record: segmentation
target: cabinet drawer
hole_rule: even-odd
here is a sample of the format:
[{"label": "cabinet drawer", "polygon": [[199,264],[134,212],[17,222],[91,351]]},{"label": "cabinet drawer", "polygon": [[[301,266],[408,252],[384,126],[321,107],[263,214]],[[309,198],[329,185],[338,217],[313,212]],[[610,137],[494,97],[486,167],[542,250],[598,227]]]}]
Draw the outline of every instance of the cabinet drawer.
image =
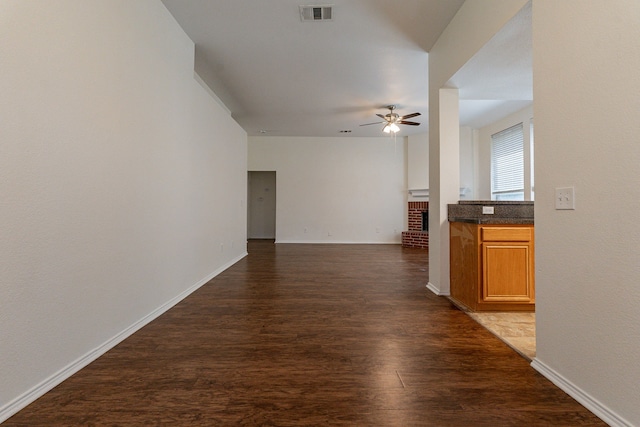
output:
[{"label": "cabinet drawer", "polygon": [[481,231],[481,239],[484,241],[530,241],[532,238],[532,228],[522,227],[483,227]]}]

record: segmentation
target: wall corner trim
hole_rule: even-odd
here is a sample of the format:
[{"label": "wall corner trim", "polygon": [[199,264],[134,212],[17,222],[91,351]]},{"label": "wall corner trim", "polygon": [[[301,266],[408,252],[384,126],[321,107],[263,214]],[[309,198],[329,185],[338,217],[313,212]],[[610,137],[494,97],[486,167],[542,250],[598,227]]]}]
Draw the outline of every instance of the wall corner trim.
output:
[{"label": "wall corner trim", "polygon": [[167,311],[205,284],[228,268],[248,255],[246,251],[244,253],[226,263],[184,291],[151,312],[102,344],[85,354],[40,383],[0,408],[0,424],[8,419],[73,375],[85,367]]},{"label": "wall corner trim", "polygon": [[435,294],[439,296],[449,296],[449,294],[447,291],[446,293],[441,291],[438,287],[431,282],[427,282],[429,283],[426,285],[427,288]]},{"label": "wall corner trim", "polygon": [[633,427],[631,423],[612,411],[600,402],[547,365],[535,357],[531,364],[533,368],[565,392],[606,423],[614,427]]}]

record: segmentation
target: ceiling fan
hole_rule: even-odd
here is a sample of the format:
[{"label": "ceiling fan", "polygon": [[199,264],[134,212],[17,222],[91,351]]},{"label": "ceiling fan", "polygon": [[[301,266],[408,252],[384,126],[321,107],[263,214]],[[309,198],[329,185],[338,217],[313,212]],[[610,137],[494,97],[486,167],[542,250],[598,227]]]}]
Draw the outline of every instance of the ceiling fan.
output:
[{"label": "ceiling fan", "polygon": [[359,125],[361,126],[365,126],[384,123],[383,132],[388,133],[392,132],[395,133],[401,129],[398,126],[399,124],[404,125],[417,126],[421,123],[405,120],[414,117],[421,115],[421,113],[417,112],[401,116],[394,112],[396,105],[390,105],[385,108],[389,108],[389,113],[385,115],[379,114],[375,114],[385,121],[381,121]]}]

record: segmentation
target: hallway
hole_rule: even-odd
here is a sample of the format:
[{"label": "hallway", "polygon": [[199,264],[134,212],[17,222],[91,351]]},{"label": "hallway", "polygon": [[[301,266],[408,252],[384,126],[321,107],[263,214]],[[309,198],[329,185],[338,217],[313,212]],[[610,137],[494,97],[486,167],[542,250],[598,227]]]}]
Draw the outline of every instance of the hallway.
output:
[{"label": "hallway", "polygon": [[393,245],[276,245],[271,241],[249,241],[249,255],[198,290],[175,307],[6,422],[6,426],[111,425],[233,426],[273,425],[282,426],[356,425],[361,426],[459,426],[606,425],[531,368],[529,362],[446,300],[427,291],[427,252]]}]

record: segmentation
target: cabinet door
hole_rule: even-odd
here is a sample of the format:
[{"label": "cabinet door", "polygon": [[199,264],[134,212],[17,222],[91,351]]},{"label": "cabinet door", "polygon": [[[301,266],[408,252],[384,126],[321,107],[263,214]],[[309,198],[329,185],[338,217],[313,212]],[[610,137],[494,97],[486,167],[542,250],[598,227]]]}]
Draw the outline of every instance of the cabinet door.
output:
[{"label": "cabinet door", "polygon": [[482,300],[486,302],[529,302],[533,300],[533,273],[531,269],[532,245],[528,242],[486,242],[482,244],[483,270],[483,279]]}]

